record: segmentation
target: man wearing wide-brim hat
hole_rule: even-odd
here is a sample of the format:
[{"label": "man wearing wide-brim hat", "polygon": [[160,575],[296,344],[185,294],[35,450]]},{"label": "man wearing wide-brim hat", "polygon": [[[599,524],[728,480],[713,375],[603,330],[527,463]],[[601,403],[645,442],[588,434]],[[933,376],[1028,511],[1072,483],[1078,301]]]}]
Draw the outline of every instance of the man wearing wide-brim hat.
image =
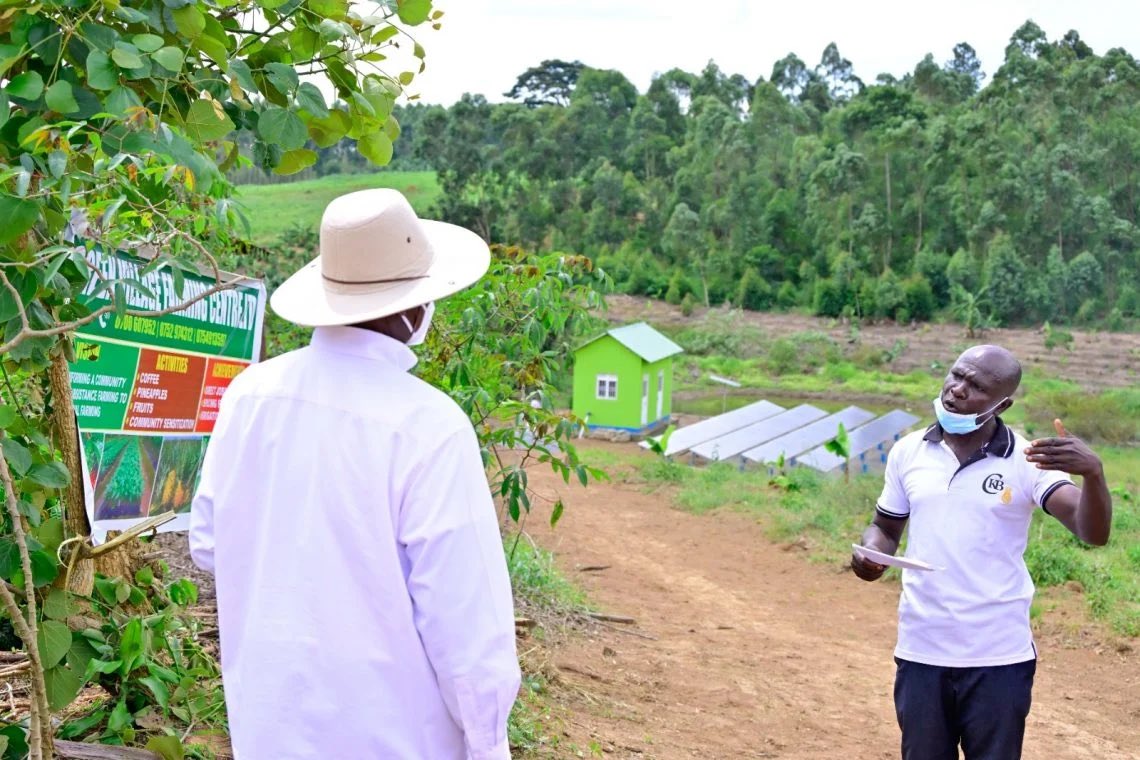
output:
[{"label": "man wearing wide-brim hat", "polygon": [[190,542],[194,562],[215,575],[224,685],[233,745],[238,760],[343,759],[465,760],[510,758],[505,724],[519,687],[512,599],[499,530],[474,431],[467,417],[449,397],[408,373],[417,360],[408,346],[423,341],[435,301],[477,282],[489,265],[489,250],[477,235],[456,226],[418,219],[400,192],[372,189],[339,197],[327,207],[320,225],[320,255],[274,292],[270,305],[282,318],[315,328],[311,345],[246,369],[226,391],[192,508]]}]

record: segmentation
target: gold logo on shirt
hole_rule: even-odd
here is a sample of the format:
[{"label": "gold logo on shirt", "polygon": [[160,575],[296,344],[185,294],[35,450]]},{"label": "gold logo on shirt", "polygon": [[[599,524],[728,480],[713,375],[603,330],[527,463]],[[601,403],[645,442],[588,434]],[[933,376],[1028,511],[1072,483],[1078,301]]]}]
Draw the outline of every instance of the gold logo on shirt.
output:
[{"label": "gold logo on shirt", "polygon": [[1001,493],[1000,499],[1001,503],[1007,505],[1011,503],[1012,499],[1012,491],[1011,487],[1007,486]]}]

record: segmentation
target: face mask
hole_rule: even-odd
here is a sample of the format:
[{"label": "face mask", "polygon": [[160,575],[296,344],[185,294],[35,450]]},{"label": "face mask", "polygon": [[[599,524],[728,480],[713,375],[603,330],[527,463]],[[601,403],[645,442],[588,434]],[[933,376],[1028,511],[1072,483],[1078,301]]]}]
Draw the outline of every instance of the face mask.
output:
[{"label": "face mask", "polygon": [[422,344],[426,337],[434,311],[434,302],[430,302],[423,306],[424,312],[418,329],[413,329],[412,323],[408,319],[406,315],[401,314],[401,318],[411,333],[406,342],[407,346],[414,346]]},{"label": "face mask", "polygon": [[1007,399],[1003,399],[994,406],[984,412],[976,414],[964,414],[951,412],[944,407],[940,396],[933,401],[937,421],[945,433],[956,435],[964,435],[977,431],[985,423],[980,418],[992,412]]}]

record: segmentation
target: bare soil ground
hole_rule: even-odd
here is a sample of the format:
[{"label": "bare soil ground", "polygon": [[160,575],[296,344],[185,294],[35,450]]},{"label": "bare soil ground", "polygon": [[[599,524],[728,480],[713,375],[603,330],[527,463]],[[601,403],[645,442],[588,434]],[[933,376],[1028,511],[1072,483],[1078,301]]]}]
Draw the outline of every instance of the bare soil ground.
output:
[{"label": "bare soil ground", "polygon": [[[520,653],[545,662],[553,683],[550,701],[556,706],[549,728],[561,736],[552,757],[671,758],[771,758],[814,760],[898,757],[898,735],[891,698],[898,584],[860,582],[845,568],[846,556],[830,562],[808,562],[802,544],[776,545],[766,538],[755,517],[732,511],[696,516],[671,507],[668,491],[649,493],[622,483],[597,483],[584,490],[536,468],[530,482],[540,493],[565,498],[567,513],[554,531],[536,526],[533,539],[555,553],[556,563],[602,611],[637,618],[636,626],[602,625],[545,645],[530,639],[520,640]],[[1118,639],[1086,617],[1084,601],[1075,591],[1062,591],[1049,599],[1036,631],[1040,661],[1024,756],[1029,760],[1123,760],[1140,757],[1140,654],[1135,641]],[[631,446],[591,441],[589,447]]]},{"label": "bare soil ground", "polygon": [[[1075,382],[1092,391],[1140,383],[1140,334],[1094,332],[1068,330],[1074,338],[1070,351],[1062,347],[1046,350],[1042,329],[1004,328],[990,330],[978,338],[967,338],[961,325],[946,324],[900,325],[886,323],[860,326],[859,339],[863,345],[892,349],[898,341],[905,341],[906,347],[889,367],[894,371],[905,373],[914,370],[928,370],[935,361],[946,367],[962,349],[978,342],[995,343],[1008,348],[1028,367],[1043,369],[1050,374]],[[658,300],[612,294],[607,299],[609,319],[621,323],[642,320],[659,327],[680,327],[698,324],[715,310],[697,309],[686,318],[677,307]],[[775,338],[807,331],[825,332],[844,346],[849,336],[850,326],[839,321],[796,314],[734,311],[741,323],[754,327]]]}]

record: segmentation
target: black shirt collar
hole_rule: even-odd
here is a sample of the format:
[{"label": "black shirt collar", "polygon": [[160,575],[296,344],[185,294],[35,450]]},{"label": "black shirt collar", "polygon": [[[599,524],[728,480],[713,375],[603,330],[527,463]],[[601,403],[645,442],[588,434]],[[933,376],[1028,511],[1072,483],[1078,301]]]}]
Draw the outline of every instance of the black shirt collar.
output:
[{"label": "black shirt collar", "polygon": [[[1014,434],[1003,421],[1000,417],[995,417],[997,425],[989,441],[980,448],[982,452],[1007,459],[1012,455],[1014,448]],[[928,442],[937,443],[942,441],[944,432],[940,425],[936,422],[925,431],[923,439]]]}]

